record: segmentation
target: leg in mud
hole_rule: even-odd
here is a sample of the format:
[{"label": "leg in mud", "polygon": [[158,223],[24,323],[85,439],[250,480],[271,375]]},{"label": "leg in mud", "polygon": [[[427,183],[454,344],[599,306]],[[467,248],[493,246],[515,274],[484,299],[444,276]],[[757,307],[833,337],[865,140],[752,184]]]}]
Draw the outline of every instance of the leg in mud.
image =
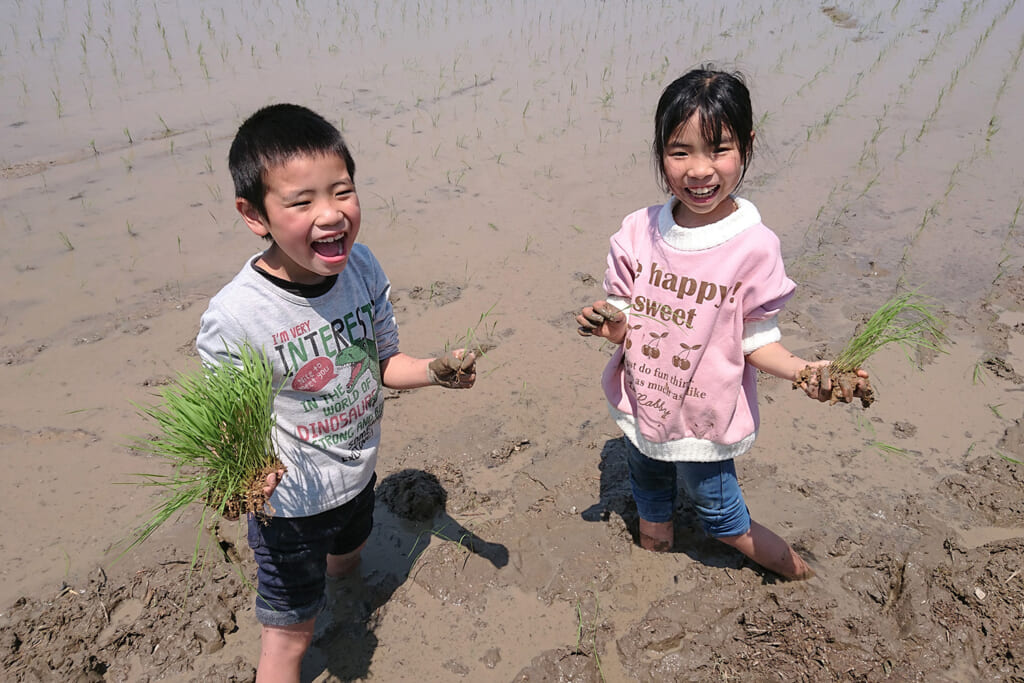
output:
[{"label": "leg in mud", "polygon": [[639,544],[645,549],[657,552],[667,552],[672,550],[674,541],[673,532],[673,519],[676,491],[676,463],[660,461],[646,457],[630,442],[624,438],[627,448],[627,462],[629,466],[630,480],[639,516]]},{"label": "leg in mud", "polygon": [[733,536],[718,537],[721,541],[735,548],[757,564],[789,580],[805,580],[813,577],[814,573],[807,563],[793,550],[786,541],[770,530],[751,520],[750,528],[746,533]]},{"label": "leg in mud", "polygon": [[341,555],[328,555],[324,599],[324,608],[317,617],[314,636],[314,641],[322,646],[323,640],[332,636],[347,624],[356,623],[365,616],[357,608],[361,602],[357,597],[365,592],[366,587],[359,570],[364,543],[355,550]]},{"label": "leg in mud", "polygon": [[338,555],[327,554],[327,577],[330,579],[337,579],[350,575],[357,570],[361,561],[361,553],[366,544],[365,540],[358,548],[350,552]]},{"label": "leg in mud", "polygon": [[674,541],[674,536],[673,523],[671,520],[664,522],[651,522],[641,518],[639,521],[639,541],[642,548],[655,552],[668,552],[672,550]]},{"label": "leg in mud", "polygon": [[300,679],[301,662],[312,641],[314,628],[314,618],[298,624],[283,626],[263,625],[261,639],[261,653],[257,670],[256,683],[298,683]]},{"label": "leg in mud", "polygon": [[814,573],[800,556],[796,554],[787,542],[770,530],[751,519],[736,477],[735,465],[733,459],[719,462],[693,462],[681,463],[679,469],[683,487],[692,499],[705,531],[710,535],[738,550],[759,565],[784,577],[793,580],[810,578]]}]

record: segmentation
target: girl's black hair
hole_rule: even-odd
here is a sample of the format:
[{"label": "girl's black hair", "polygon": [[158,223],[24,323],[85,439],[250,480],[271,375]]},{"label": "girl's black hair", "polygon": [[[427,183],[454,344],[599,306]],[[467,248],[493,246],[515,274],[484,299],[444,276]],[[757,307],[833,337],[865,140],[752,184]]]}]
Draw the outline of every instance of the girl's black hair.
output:
[{"label": "girl's black hair", "polygon": [[268,170],[298,155],[336,155],[343,159],[351,179],[355,179],[355,165],[350,152],[339,130],[321,116],[307,108],[292,104],[275,104],[263,108],[251,115],[238,129],[229,151],[229,167],[235,187],[235,196],[246,200],[266,219],[265,197],[266,193],[265,178]]},{"label": "girl's black hair", "polygon": [[712,65],[704,65],[685,74],[666,87],[659,100],[655,116],[655,132],[652,151],[662,189],[669,191],[668,179],[665,174],[663,160],[666,147],[678,128],[692,117],[695,112],[699,114],[701,136],[710,145],[716,147],[721,143],[723,131],[730,132],[740,155],[743,166],[740,183],[753,153],[753,116],[749,91],[740,72],[730,73],[714,69]]}]

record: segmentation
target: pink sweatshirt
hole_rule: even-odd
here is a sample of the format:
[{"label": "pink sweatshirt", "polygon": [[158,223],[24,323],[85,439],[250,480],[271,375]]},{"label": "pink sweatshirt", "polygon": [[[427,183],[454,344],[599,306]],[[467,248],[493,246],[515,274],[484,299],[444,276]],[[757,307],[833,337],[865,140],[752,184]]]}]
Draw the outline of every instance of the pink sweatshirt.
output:
[{"label": "pink sweatshirt", "polygon": [[737,210],[719,222],[696,229],[676,226],[671,212],[677,200],[673,197],[667,204],[637,211],[624,218],[621,229],[612,237],[604,286],[610,303],[629,312],[627,336],[603,373],[602,383],[613,417],[625,434],[646,456],[663,461],[721,461],[743,454],[753,445],[759,423],[755,368],[745,362],[745,354],[780,338],[776,316],[796,287],[786,275],[777,236],[763,224],[756,206],[736,197]]}]

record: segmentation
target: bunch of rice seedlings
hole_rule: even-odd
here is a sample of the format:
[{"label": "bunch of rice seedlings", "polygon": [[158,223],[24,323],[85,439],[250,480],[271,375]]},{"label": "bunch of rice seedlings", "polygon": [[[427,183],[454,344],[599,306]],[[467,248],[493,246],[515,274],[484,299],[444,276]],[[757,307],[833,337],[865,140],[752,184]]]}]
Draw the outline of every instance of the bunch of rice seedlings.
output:
[{"label": "bunch of rice seedlings", "polygon": [[134,439],[133,445],[137,450],[157,456],[172,466],[170,474],[142,474],[143,486],[157,486],[166,489],[166,498],[153,509],[153,516],[137,530],[128,549],[144,541],[164,522],[190,504],[200,502],[229,519],[250,512],[262,514],[266,501],[263,491],[267,474],[284,468],[275,452],[272,438],[274,389],[272,365],[262,353],[245,344],[230,354],[236,362],[224,361],[178,377],[176,382],[162,391],[163,404],[141,409],[143,414],[156,422],[161,431],[155,436]]},{"label": "bunch of rice seedlings", "polygon": [[917,350],[926,349],[941,352],[948,339],[943,332],[943,326],[930,302],[924,297],[915,292],[908,292],[895,296],[883,304],[867,321],[862,328],[844,347],[829,366],[832,372],[852,372],[862,367],[868,358],[886,345],[896,344],[904,348],[908,355]]},{"label": "bunch of rice seedlings", "polygon": [[854,397],[860,398],[863,407],[869,407],[875,400],[874,391],[868,379],[859,376],[857,372],[872,355],[886,345],[897,344],[909,354],[925,348],[941,353],[948,340],[942,330],[942,324],[929,301],[913,291],[895,296],[886,302],[867,320],[859,331],[827,366],[818,368],[810,366],[801,371],[793,385],[794,390],[819,376],[822,385],[827,382],[831,387],[830,403],[848,402]]}]

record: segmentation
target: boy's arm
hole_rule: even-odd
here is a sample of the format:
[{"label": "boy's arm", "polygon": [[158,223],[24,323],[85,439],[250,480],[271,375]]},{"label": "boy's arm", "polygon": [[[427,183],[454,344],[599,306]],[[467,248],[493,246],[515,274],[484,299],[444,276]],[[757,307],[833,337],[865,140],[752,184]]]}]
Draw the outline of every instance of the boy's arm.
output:
[{"label": "boy's arm", "polygon": [[415,358],[399,352],[381,362],[382,379],[385,386],[394,389],[411,389],[434,385],[443,386],[447,388],[471,388],[475,382],[475,354],[458,348],[438,358],[424,359]]},{"label": "boy's arm", "polygon": [[[783,379],[796,383],[812,398],[822,401],[831,400],[831,383],[827,375],[823,376],[818,372],[808,381],[800,382],[800,372],[808,367],[819,368],[829,365],[830,361],[824,360],[810,362],[798,357],[787,349],[779,342],[771,342],[756,349],[746,356],[746,361],[759,370]],[[860,368],[857,372],[860,377],[866,379],[869,374]],[[854,396],[847,396],[848,403]]]}]

